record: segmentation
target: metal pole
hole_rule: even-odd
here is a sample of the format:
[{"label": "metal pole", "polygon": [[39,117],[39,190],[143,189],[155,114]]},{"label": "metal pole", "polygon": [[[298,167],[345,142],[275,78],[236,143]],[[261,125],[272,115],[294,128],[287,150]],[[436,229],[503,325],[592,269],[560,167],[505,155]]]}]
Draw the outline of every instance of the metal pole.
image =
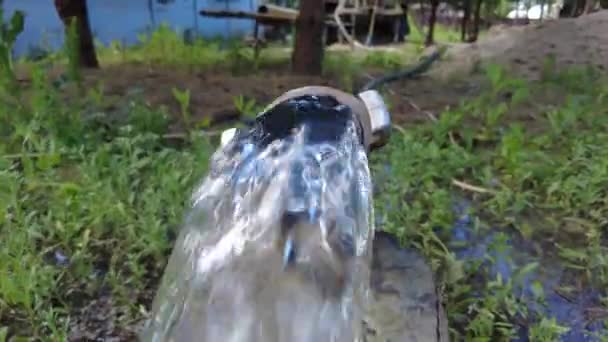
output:
[{"label": "metal pole", "polygon": [[154,31],[154,30],[156,27],[156,21],[154,9],[154,0],[149,0],[147,1],[148,5],[148,9],[150,17],[151,26],[151,30],[149,31]]}]

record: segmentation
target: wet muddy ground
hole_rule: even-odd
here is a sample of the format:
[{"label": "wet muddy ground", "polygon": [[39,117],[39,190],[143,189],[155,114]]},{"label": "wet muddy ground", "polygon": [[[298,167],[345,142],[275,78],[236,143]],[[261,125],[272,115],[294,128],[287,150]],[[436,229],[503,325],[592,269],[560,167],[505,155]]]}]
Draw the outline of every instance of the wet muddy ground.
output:
[{"label": "wet muddy ground", "polygon": [[[521,342],[528,341],[530,319],[537,317],[555,317],[557,322],[571,328],[562,337],[562,341],[601,341],[592,334],[604,332],[606,328],[604,320],[608,317],[608,312],[601,302],[601,292],[596,288],[581,281],[580,277],[567,268],[559,258],[543,245],[544,241],[536,241],[525,239],[518,233],[509,229],[485,227],[481,229],[474,229],[474,218],[465,213],[469,204],[464,201],[455,206],[455,210],[461,215],[452,230],[452,239],[449,246],[460,261],[481,261],[480,273],[480,281],[486,282],[495,280],[499,274],[504,282],[514,281],[513,292],[522,298],[523,302],[527,303],[528,317],[521,317],[516,320],[519,327],[519,337],[514,341]],[[521,270],[536,264],[533,271],[520,275]]]}]

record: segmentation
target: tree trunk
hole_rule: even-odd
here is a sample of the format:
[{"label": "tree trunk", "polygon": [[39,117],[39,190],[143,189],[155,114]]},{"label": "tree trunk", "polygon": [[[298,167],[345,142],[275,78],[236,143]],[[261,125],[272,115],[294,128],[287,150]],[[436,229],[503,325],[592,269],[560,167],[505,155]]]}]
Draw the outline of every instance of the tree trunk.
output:
[{"label": "tree trunk", "polygon": [[[426,20],[427,13],[426,12],[426,4],[424,0],[419,0],[420,16],[421,14],[422,19],[422,23]],[[423,26],[425,25],[423,24],[422,24],[420,25]]]},{"label": "tree trunk", "polygon": [[482,0],[477,0],[475,7],[473,26],[473,30],[472,34],[471,39],[470,41],[474,42],[478,39],[479,31],[480,27],[481,15]]},{"label": "tree trunk", "polygon": [[577,17],[584,13],[586,7],[587,1],[583,0],[573,0],[572,2],[572,6],[570,14],[570,17]]},{"label": "tree trunk", "polygon": [[402,1],[401,6],[403,11],[403,15],[399,19],[399,24],[398,37],[397,42],[401,42],[405,41],[405,37],[409,35],[411,30],[408,16],[408,5],[407,1]]},{"label": "tree trunk", "polygon": [[439,0],[431,0],[431,11],[429,19],[429,24],[428,31],[425,43],[426,46],[430,46],[434,44],[434,29],[436,21],[437,7],[438,9],[439,4]]},{"label": "tree trunk", "polygon": [[584,14],[588,14],[592,12],[594,8],[596,3],[595,0],[586,0],[583,12]]},{"label": "tree trunk", "polygon": [[67,32],[72,20],[76,20],[76,28],[78,36],[79,56],[79,63],[81,67],[90,68],[98,68],[99,66],[95,51],[92,34],[90,27],[88,14],[86,0],[54,0],[58,14]]},{"label": "tree trunk", "polygon": [[312,75],[321,75],[324,46],[323,37],[325,12],[324,0],[307,0],[305,1],[300,1],[298,18],[296,20],[296,35],[295,44],[292,56],[292,66],[294,73]]},{"label": "tree trunk", "polygon": [[575,17],[578,7],[579,0],[574,0],[570,3],[572,3],[568,17]]},{"label": "tree trunk", "polygon": [[471,0],[464,0],[463,3],[463,15],[461,23],[461,41],[465,42],[467,38],[467,30],[469,23],[471,11]]}]

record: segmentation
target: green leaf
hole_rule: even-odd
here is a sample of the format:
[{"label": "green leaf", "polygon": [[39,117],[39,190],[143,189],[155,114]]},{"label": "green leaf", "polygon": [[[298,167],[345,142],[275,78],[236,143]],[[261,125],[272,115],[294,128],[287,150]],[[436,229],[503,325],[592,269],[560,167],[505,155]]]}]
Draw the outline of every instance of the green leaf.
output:
[{"label": "green leaf", "polygon": [[544,290],[541,282],[537,280],[531,284],[531,290],[534,296],[537,300],[544,300]]},{"label": "green leaf", "polygon": [[23,11],[17,9],[14,13],[11,19],[9,28],[7,34],[8,43],[13,44],[18,36],[18,35],[22,33],[24,29],[25,15]]},{"label": "green leaf", "polygon": [[504,77],[504,73],[503,68],[501,65],[497,64],[490,64],[486,66],[485,71],[486,75],[490,81],[492,85],[493,90],[499,90]]},{"label": "green leaf", "polygon": [[527,86],[523,86],[515,90],[515,91],[511,100],[512,104],[518,104],[523,102],[529,98],[529,89]]},{"label": "green leaf", "polygon": [[56,153],[49,153],[51,154],[46,154],[39,157],[36,161],[36,167],[43,171],[49,170],[51,168],[59,164],[61,160],[61,158],[60,154]]},{"label": "green leaf", "polygon": [[5,157],[0,155],[0,170],[6,170],[11,166],[11,162],[6,158]]},{"label": "green leaf", "polygon": [[539,264],[538,262],[531,262],[516,271],[518,277],[522,277],[532,272],[538,268]]},{"label": "green leaf", "polygon": [[8,336],[8,327],[0,327],[0,342],[6,342],[7,334]]},{"label": "green leaf", "polygon": [[70,182],[65,182],[67,183],[62,183],[59,188],[62,193],[66,195],[74,195],[78,193],[81,189],[82,188],[78,185],[74,183]]},{"label": "green leaf", "polygon": [[197,124],[197,128],[203,128],[201,129],[209,128],[211,124],[211,118],[210,116],[206,116]]}]

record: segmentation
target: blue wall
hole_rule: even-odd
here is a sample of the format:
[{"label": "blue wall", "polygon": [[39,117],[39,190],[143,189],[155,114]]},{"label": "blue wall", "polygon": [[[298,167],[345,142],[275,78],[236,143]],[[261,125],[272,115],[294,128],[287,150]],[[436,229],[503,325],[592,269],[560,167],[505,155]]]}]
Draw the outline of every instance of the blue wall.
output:
[{"label": "blue wall", "polygon": [[[165,22],[178,31],[195,28],[198,23],[198,32],[205,37],[222,37],[237,36],[253,32],[253,21],[244,19],[220,19],[203,17],[199,15],[195,19],[194,4],[199,9],[212,9],[219,10],[224,9],[248,11],[254,11],[257,7],[258,0],[176,0],[166,5],[160,4],[155,0],[153,9],[156,25]],[[127,44],[137,43],[139,34],[148,32],[153,26],[147,0],[88,0],[89,11],[91,26],[96,39],[106,44],[114,40],[122,41]],[[5,17],[9,17],[16,9],[26,12],[26,21],[25,30],[18,39],[14,52],[19,56],[28,51],[30,47],[37,46],[55,49],[62,45],[63,37],[63,29],[54,7],[53,0],[4,0]]]}]

